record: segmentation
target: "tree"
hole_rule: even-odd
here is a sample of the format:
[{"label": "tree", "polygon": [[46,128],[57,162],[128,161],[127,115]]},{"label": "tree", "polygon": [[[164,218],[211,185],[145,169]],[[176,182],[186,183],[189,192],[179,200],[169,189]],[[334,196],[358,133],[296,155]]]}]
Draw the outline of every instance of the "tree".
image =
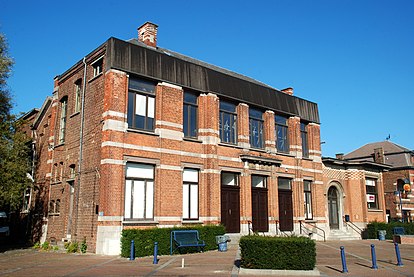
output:
[{"label": "tree", "polygon": [[31,185],[30,179],[26,176],[30,169],[29,155],[30,151],[28,142],[30,141],[23,132],[19,129],[24,123],[15,116],[10,113],[13,107],[11,95],[7,85],[7,80],[10,76],[12,67],[14,62],[8,53],[8,46],[4,35],[0,33],[0,210],[4,211],[15,211],[22,207],[23,194],[26,188]]}]

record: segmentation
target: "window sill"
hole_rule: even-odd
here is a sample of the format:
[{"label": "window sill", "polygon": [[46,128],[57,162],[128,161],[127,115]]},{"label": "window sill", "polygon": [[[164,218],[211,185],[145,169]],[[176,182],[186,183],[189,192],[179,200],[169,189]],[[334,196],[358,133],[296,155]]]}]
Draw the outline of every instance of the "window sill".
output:
[{"label": "window sill", "polygon": [[319,221],[312,219],[305,219],[304,222],[307,223],[316,223]]},{"label": "window sill", "polygon": [[62,181],[60,180],[58,181],[54,181],[49,184],[53,185],[57,185],[62,184]]},{"label": "window sill", "polygon": [[159,137],[159,135],[154,133],[153,131],[150,131],[138,129],[129,128],[128,127],[127,132],[135,133],[139,133],[142,134],[155,136]]},{"label": "window sill", "polygon": [[295,157],[295,156],[287,152],[276,152],[275,154],[277,155],[289,157]]},{"label": "window sill", "polygon": [[125,220],[121,222],[123,223],[122,224],[126,226],[131,226],[148,225],[156,225],[160,223],[158,221],[150,220]]},{"label": "window sill", "polygon": [[372,208],[374,209],[368,209],[368,212],[382,212],[384,211],[380,209],[376,209]]},{"label": "window sill", "polygon": [[92,82],[97,79],[104,74],[103,73],[102,71],[101,73],[100,73],[89,80],[88,83]]},{"label": "window sill", "polygon": [[183,140],[186,141],[191,142],[202,143],[202,141],[201,141],[196,138],[188,137],[184,137]]},{"label": "window sill", "polygon": [[58,144],[53,147],[53,149],[60,148],[58,147],[63,147],[65,145],[64,141],[63,143]]},{"label": "window sill", "polygon": [[203,222],[197,219],[192,220],[188,219],[190,220],[183,219],[182,222],[182,224],[202,224]]},{"label": "window sill", "polygon": [[50,213],[49,216],[52,217],[58,216],[61,214],[59,213]]},{"label": "window sill", "polygon": [[81,113],[79,112],[81,111],[78,111],[76,112],[71,115],[70,114],[70,118],[71,118]]}]

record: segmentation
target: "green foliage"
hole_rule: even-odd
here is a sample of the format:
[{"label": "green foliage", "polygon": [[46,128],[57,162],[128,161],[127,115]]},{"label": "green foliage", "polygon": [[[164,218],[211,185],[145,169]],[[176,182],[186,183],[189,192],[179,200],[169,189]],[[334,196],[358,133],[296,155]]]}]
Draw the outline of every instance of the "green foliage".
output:
[{"label": "green foliage", "polygon": [[[203,250],[210,250],[217,249],[215,238],[215,236],[224,234],[225,230],[224,226],[208,225],[204,226],[200,225],[193,225],[193,226],[166,228],[138,229],[125,229],[122,231],[121,246],[121,257],[130,257],[130,252],[131,240],[134,240],[135,246],[135,257],[153,256],[154,242],[158,242],[158,255],[169,255],[170,251],[170,235],[172,230],[198,230],[200,239],[205,241],[206,245]],[[193,252],[197,250],[194,246],[193,248],[182,249],[187,252]]]},{"label": "green foliage", "polygon": [[371,239],[377,239],[378,237],[378,231],[381,230],[385,230],[386,234],[385,238],[388,239],[392,239],[393,235],[393,228],[396,227],[404,227],[405,233],[405,234],[410,235],[414,235],[414,223],[390,222],[392,223],[378,222],[375,221],[368,224],[365,230],[366,238]]},{"label": "green foliage", "polygon": [[36,242],[33,246],[32,248],[35,249],[40,249],[41,245],[40,242]]},{"label": "green foliage", "polygon": [[42,244],[41,249],[47,251],[51,249],[51,244],[50,246],[49,242],[46,241]]},{"label": "green foliage", "polygon": [[80,246],[80,252],[82,253],[86,253],[87,247],[86,238],[85,236]]},{"label": "green foliage", "polygon": [[240,239],[241,259],[241,266],[245,268],[262,269],[291,270],[313,270],[316,263],[316,251],[315,242],[307,237],[273,237],[251,236],[245,236]]},{"label": "green foliage", "polygon": [[75,253],[79,252],[79,246],[78,242],[67,242],[69,243],[65,243],[65,248],[68,254],[69,253]]},{"label": "green foliage", "polygon": [[0,210],[13,211],[17,211],[21,207],[23,192],[31,184],[26,172],[30,172],[28,138],[19,130],[23,122],[16,118],[16,116],[10,114],[12,107],[12,99],[7,87],[7,80],[10,75],[11,69],[14,61],[8,55],[8,47],[4,35],[0,33]]}]

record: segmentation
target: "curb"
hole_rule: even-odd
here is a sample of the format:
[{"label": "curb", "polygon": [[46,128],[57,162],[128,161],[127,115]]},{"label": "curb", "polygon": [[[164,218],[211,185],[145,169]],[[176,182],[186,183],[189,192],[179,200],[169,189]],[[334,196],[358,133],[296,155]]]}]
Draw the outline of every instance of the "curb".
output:
[{"label": "curb", "polygon": [[282,270],[262,269],[252,269],[240,268],[239,271],[239,275],[269,275],[290,276],[320,276],[320,271],[316,268],[313,270]]}]

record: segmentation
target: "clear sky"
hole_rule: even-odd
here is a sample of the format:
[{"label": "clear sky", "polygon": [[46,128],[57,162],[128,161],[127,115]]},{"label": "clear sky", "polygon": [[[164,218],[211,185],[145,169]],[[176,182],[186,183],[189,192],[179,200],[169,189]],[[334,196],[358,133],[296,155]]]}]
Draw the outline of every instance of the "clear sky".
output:
[{"label": "clear sky", "polygon": [[163,47],[248,76],[279,89],[293,87],[296,96],[318,103],[321,123],[322,156],[333,156],[337,153],[347,153],[367,143],[381,141],[391,134],[391,141],[414,150],[414,0],[310,0],[228,1],[224,0],[188,1],[159,0],[155,1],[109,0],[40,1],[0,0],[0,32],[5,34],[8,40],[10,55],[16,60],[12,76],[9,80],[9,86],[14,96],[15,113],[24,112],[41,107],[45,97],[51,95],[53,90],[53,78],[63,72],[109,38],[114,37],[126,40],[137,36],[137,27],[148,21],[158,24],[158,45]]}]

